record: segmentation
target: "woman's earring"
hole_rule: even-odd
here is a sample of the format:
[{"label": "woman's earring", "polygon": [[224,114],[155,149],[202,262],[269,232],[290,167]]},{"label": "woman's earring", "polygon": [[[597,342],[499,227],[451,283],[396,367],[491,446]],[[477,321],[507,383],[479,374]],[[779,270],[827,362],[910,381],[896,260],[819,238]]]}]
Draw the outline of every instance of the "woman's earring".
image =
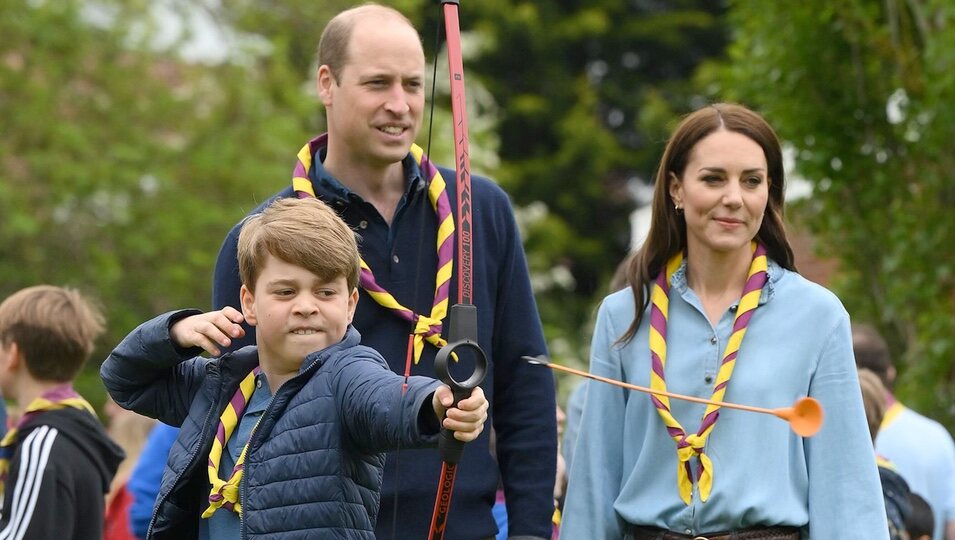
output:
[{"label": "woman's earring", "polygon": [[675,211],[679,214],[682,210],[682,208],[680,204],[676,202],[674,204]]}]

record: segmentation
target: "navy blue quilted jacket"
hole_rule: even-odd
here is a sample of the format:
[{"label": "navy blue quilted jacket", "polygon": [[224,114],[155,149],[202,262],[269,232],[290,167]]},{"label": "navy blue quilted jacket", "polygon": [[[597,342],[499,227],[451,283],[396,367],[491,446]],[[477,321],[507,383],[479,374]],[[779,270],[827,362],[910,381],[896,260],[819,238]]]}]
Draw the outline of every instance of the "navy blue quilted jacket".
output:
[{"label": "navy blue quilted jacket", "polygon": [[[242,538],[296,539],[317,538],[374,539],[385,451],[434,444],[437,423],[431,411],[430,396],[439,382],[423,377],[411,377],[407,394],[401,395],[403,378],[393,373],[378,353],[359,344],[360,334],[351,326],[342,342],[307,356],[298,374],[279,388],[251,438],[240,489],[243,508]],[[198,357],[200,349],[179,349],[169,339],[169,326],[181,318],[198,312],[190,310],[165,314],[139,326],[117,346],[101,367],[101,377],[114,400],[121,406],[182,428],[169,455],[150,528],[149,539],[195,539],[204,499],[208,494],[207,459],[220,415],[241,381],[258,362],[257,348],[249,346],[214,360]]]}]

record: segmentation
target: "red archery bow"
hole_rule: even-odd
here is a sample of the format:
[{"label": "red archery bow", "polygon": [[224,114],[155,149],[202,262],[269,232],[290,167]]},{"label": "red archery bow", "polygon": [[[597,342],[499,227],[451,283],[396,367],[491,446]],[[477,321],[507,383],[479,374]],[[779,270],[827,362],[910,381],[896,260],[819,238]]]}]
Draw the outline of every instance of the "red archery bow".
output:
[{"label": "red archery bow", "polygon": [[[455,405],[461,399],[469,396],[472,389],[482,382],[486,373],[487,359],[477,343],[477,311],[472,302],[472,238],[472,204],[463,64],[458,13],[459,0],[442,0],[447,46],[454,132],[455,166],[457,184],[458,214],[457,218],[458,244],[458,302],[451,307],[449,315],[448,344],[439,351],[435,359],[435,369],[440,379],[451,387],[455,396]],[[455,480],[457,464],[463,450],[464,443],[454,438],[452,432],[442,429],[439,441],[439,448],[443,463],[429,534],[431,540],[443,540]],[[474,351],[475,367],[470,377],[464,382],[457,381],[449,374],[448,361],[454,349],[467,348]]]}]

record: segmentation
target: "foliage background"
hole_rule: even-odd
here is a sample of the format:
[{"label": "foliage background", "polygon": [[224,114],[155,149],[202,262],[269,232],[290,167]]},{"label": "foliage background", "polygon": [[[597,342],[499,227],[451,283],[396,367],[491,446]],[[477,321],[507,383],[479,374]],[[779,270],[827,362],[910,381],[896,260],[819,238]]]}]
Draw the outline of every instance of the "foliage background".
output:
[{"label": "foliage background", "polygon": [[[616,266],[631,247],[631,214],[644,204],[667,134],[681,115],[711,101],[739,100],[764,112],[794,157],[789,172],[808,181],[814,195],[789,206],[792,231],[811,233],[818,257],[838,263],[828,282],[856,319],[874,322],[888,337],[901,366],[900,397],[954,427],[955,343],[955,186],[945,174],[953,169],[955,69],[955,6],[942,0],[812,0],[776,3],[771,10],[759,1],[657,0],[486,0],[462,3],[473,169],[496,178],[512,195],[522,228],[541,315],[554,358],[585,368],[592,314]],[[286,185],[296,150],[323,127],[322,112],[313,91],[314,49],[326,20],[353,1],[156,0],[0,0],[0,297],[38,282],[75,285],[101,301],[109,317],[109,329],[94,357],[100,358],[141,320],[180,306],[208,307],[214,258],[225,232],[259,201]],[[428,58],[438,58],[433,120],[419,141],[438,162],[452,162],[444,59],[435,38],[441,19],[437,2],[393,0],[421,30]],[[197,20],[213,24],[216,57],[195,55],[195,41],[210,34]],[[81,392],[104,399],[93,360],[81,381]],[[578,382],[564,378],[561,395]]]}]

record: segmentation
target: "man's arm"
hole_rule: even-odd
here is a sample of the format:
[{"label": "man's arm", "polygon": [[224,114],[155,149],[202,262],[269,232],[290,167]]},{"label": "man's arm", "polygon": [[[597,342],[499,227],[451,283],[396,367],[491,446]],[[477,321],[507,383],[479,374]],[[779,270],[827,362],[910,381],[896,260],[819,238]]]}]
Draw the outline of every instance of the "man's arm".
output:
[{"label": "man's arm", "polygon": [[497,437],[497,453],[507,506],[510,536],[550,537],[554,507],[553,495],[556,472],[557,439],[554,377],[550,370],[528,364],[521,356],[547,355],[546,347],[519,232],[507,197],[496,186],[484,196],[496,198],[495,236],[500,246],[497,265],[499,280],[496,292],[491,358],[494,363],[493,419]]}]

